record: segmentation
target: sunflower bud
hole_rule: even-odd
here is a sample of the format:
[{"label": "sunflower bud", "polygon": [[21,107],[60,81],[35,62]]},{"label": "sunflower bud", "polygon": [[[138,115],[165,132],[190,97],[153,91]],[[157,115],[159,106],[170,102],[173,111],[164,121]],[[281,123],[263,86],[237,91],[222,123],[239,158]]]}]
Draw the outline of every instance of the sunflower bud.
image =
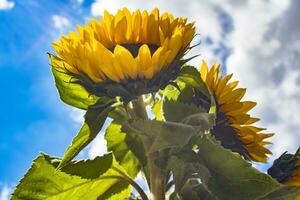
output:
[{"label": "sunflower bud", "polygon": [[287,185],[294,186],[300,186],[300,147],[297,152],[293,155],[286,152],[283,153],[279,158],[275,160],[273,164],[268,170],[268,174],[272,176],[274,178],[279,182]]}]

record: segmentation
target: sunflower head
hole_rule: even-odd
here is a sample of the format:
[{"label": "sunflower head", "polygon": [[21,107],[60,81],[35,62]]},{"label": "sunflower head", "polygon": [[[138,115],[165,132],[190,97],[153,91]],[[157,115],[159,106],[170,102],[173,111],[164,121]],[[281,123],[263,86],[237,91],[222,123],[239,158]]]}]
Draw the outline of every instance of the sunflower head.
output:
[{"label": "sunflower head", "polygon": [[[237,88],[238,81],[229,82],[233,74],[227,75],[220,74],[220,65],[214,65],[210,70],[205,62],[203,62],[200,71],[202,79],[211,93],[214,97],[216,102],[216,124],[211,133],[221,142],[222,146],[240,154],[246,159],[261,162],[267,162],[267,155],[272,153],[264,146],[270,143],[264,140],[270,137],[274,134],[268,133],[261,133],[264,129],[252,125],[260,119],[251,117],[248,113],[257,103],[250,101],[242,101],[243,96],[245,95],[246,89],[244,88]],[[210,99],[201,92],[195,91],[195,102],[200,106],[208,110],[210,106]]]},{"label": "sunflower head", "polygon": [[297,152],[293,155],[294,154],[289,154],[286,152],[282,154],[279,158],[275,160],[273,164],[268,170],[268,174],[272,176],[274,178],[278,180],[278,182],[288,185],[293,186],[300,186],[300,147]]},{"label": "sunflower head", "polygon": [[55,65],[57,69],[73,75],[88,91],[99,96],[106,95],[111,97],[122,96],[130,99],[137,95],[153,92],[165,87],[170,81],[176,78],[181,67],[185,62],[182,58],[190,43],[195,33],[194,23],[187,23],[187,18],[174,18],[171,14],[167,13],[160,15],[158,9],[155,9],[150,13],[138,10],[131,12],[126,8],[119,10],[115,16],[105,11],[103,16],[98,20],[94,19],[83,27],[77,26],[77,32],[72,31],[67,35],[61,37],[59,42],[53,42],[53,47],[60,58]]}]

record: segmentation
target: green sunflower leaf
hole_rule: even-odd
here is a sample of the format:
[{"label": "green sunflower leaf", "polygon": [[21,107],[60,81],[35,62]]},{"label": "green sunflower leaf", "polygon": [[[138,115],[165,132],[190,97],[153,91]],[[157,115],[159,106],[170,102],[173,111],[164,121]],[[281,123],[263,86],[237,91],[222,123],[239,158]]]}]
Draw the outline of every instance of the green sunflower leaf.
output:
[{"label": "green sunflower leaf", "polygon": [[219,144],[218,144],[214,138],[210,137],[202,137],[198,139],[198,143],[199,149],[198,154],[201,158],[203,160],[203,164],[210,170],[211,178],[205,181],[205,183],[211,192],[215,195],[220,199],[242,200],[252,200],[262,196],[272,191],[280,186],[280,184],[270,176],[266,174],[260,172],[256,169],[252,167],[250,163],[242,159],[240,155],[236,154],[231,151],[224,148]]},{"label": "green sunflower leaf", "polygon": [[61,162],[58,167],[58,169],[62,168],[63,167],[70,161],[85,147],[95,138],[100,131],[109,113],[112,109],[112,107],[108,104],[102,104],[104,105],[99,104],[99,105],[92,107],[88,109],[85,115],[85,121],[79,132],[74,138],[71,144],[67,149]]},{"label": "green sunflower leaf", "polygon": [[[110,113],[110,117],[114,120],[113,121],[108,127],[106,131],[105,138],[107,141],[108,149],[114,151],[118,151],[123,152],[127,151],[131,151],[139,161],[142,166],[146,166],[147,159],[145,153],[144,147],[141,140],[138,135],[135,134],[130,132],[122,132],[121,129],[121,124],[125,121],[129,119],[123,107],[118,107]],[[124,154],[120,153],[120,158],[122,158]],[[123,150],[125,151],[121,151],[119,149],[119,148]],[[118,159],[119,157],[117,157],[117,161]]]},{"label": "green sunflower leaf", "polygon": [[12,195],[12,200],[25,199],[57,199],[55,200],[66,199],[78,200],[85,199],[116,200],[123,199],[130,195],[131,190],[130,186],[116,169],[126,174],[124,170],[115,160],[112,154],[108,154],[101,157],[98,157],[93,160],[88,160],[70,163],[59,171],[55,170],[61,160],[57,158],[54,158],[44,154],[41,154],[38,158],[34,160],[33,164],[29,170],[19,183]]},{"label": "green sunflower leaf", "polygon": [[[117,160],[123,167],[132,178],[135,178],[137,174],[140,170],[141,165],[140,165],[139,161],[134,154],[130,149],[127,144],[126,142],[126,138],[128,138],[128,135],[122,132],[121,131],[121,125],[118,124],[113,122],[109,125],[107,129],[106,128],[105,138],[107,142],[107,147],[109,151],[112,151]],[[134,143],[138,143],[138,141],[135,141],[136,138],[129,138],[130,142]]]},{"label": "green sunflower leaf", "polygon": [[295,200],[298,195],[300,198],[300,187],[284,186],[282,186],[275,190],[263,197],[259,198],[259,200]]},{"label": "green sunflower leaf", "polygon": [[[194,126],[182,123],[168,122],[159,121],[155,120],[131,120],[124,123],[123,127],[123,131],[128,132],[133,132],[141,135],[148,136],[154,138],[154,141],[150,148],[148,153],[149,153],[169,148],[176,147],[183,147],[188,143],[192,136],[200,134],[204,134],[205,131],[210,129],[213,125],[213,122],[209,126],[202,121],[198,121],[198,125]],[[208,118],[211,118],[211,115],[207,113],[202,113],[200,114],[203,118],[207,118],[206,122],[210,121]]]},{"label": "green sunflower leaf", "polygon": [[[180,94],[180,92],[177,88],[172,85],[167,85],[169,86],[165,87],[165,89],[159,91],[160,94],[170,100],[176,100]],[[183,83],[179,85],[181,85],[181,86],[185,84]]]},{"label": "green sunflower leaf", "polygon": [[155,138],[153,143],[150,148],[148,153],[150,153],[168,148],[174,147],[183,146],[188,143],[188,142],[193,135],[197,134],[197,130],[194,127],[183,124],[167,122],[158,121],[154,120],[133,120],[135,121],[131,121],[129,126],[132,131],[136,133],[149,136]]},{"label": "green sunflower leaf", "polygon": [[[136,134],[132,133],[126,133],[125,142],[128,147],[133,153],[135,156],[139,161],[140,165],[142,166],[144,170],[146,170],[147,162],[147,158],[143,143],[142,142],[141,138]],[[149,172],[146,171],[144,171],[147,176],[147,174]]]},{"label": "green sunflower leaf", "polygon": [[196,170],[195,167],[196,169],[195,163],[191,162],[188,162],[186,159],[178,157],[179,156],[171,156],[171,157],[168,162],[168,167],[171,171],[173,176],[173,179],[175,187],[175,191],[177,192],[181,191],[182,187],[184,186],[186,182]]},{"label": "green sunflower leaf", "polygon": [[77,83],[73,83],[72,80],[74,77],[64,72],[57,69],[55,62],[57,61],[61,61],[62,60],[54,55],[50,54],[49,54],[51,65],[51,70],[53,74],[56,86],[60,97],[62,101],[69,105],[82,109],[87,110],[89,106],[93,105],[97,102],[99,98],[97,96],[93,95],[86,91],[84,87]]},{"label": "green sunflower leaf", "polygon": [[153,104],[152,108],[152,112],[154,115],[156,120],[163,120],[164,118],[162,108],[163,102],[161,99],[159,100]]},{"label": "green sunflower leaf", "polygon": [[217,200],[217,198],[215,197],[208,191],[206,189],[198,180],[194,179],[189,179],[185,184],[181,191],[177,193],[176,191],[172,194],[170,200]]},{"label": "green sunflower leaf", "polygon": [[194,96],[195,94],[194,89],[191,85],[185,84],[184,88],[182,88],[179,95],[177,99],[178,101],[184,103],[189,104],[196,103],[194,102],[195,96]]},{"label": "green sunflower leaf", "polygon": [[[203,184],[199,184],[200,182],[199,181],[201,176],[201,181],[204,182],[209,179],[210,179],[211,176],[209,171],[201,162],[197,153],[188,146],[186,146],[186,147],[173,151],[169,157],[168,161],[168,165],[167,167],[172,173],[173,180],[175,188],[174,192],[179,195],[183,193],[187,193],[183,191],[187,189],[188,188],[184,188],[191,183],[191,180],[197,180],[198,184],[197,184],[193,186],[193,190],[198,190],[198,186],[204,187]],[[201,193],[201,198],[199,197],[198,199],[203,199]],[[207,192],[209,192],[206,188]]]},{"label": "green sunflower leaf", "polygon": [[188,104],[182,103],[178,101],[169,100],[165,100],[163,103],[163,110],[164,116],[167,121],[175,122],[179,122],[190,115],[192,115],[198,113],[204,113],[205,111],[205,110],[192,104]]},{"label": "green sunflower leaf", "polygon": [[180,72],[180,76],[177,78],[181,81],[182,81],[187,84],[192,86],[193,87],[198,89],[204,93],[207,97],[210,97],[210,95],[205,83],[202,80],[200,76],[200,72],[194,67],[190,66],[186,66],[182,68]]}]

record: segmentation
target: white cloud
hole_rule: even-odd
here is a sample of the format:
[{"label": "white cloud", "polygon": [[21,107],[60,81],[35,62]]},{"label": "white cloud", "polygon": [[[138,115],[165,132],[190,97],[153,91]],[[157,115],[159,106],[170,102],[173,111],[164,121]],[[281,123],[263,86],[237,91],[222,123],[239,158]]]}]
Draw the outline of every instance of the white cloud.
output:
[{"label": "white cloud", "polygon": [[300,98],[300,66],[300,56],[300,40],[299,36],[300,30],[299,26],[295,26],[299,20],[300,16],[296,8],[300,6],[298,1],[250,1],[237,8],[235,5],[226,5],[227,12],[231,14],[235,30],[228,36],[226,44],[233,50],[227,61],[228,71],[234,73],[236,77],[240,80],[242,85],[248,88],[247,98],[257,101],[258,105],[253,113],[262,118],[261,124],[266,126],[270,131],[275,132],[272,149],[274,154],[271,160],[278,156],[285,151],[295,152],[300,143],[299,137],[300,108],[299,104]]},{"label": "white cloud", "polygon": [[96,158],[94,157],[105,155],[103,154],[107,153],[106,140],[104,138],[104,133],[102,132],[100,132],[90,145],[90,147],[88,151],[88,157],[91,158]]},{"label": "white cloud", "polygon": [[0,10],[8,10],[13,8],[15,4],[13,1],[1,0],[0,1]]},{"label": "white cloud", "polygon": [[[300,144],[299,136],[300,124],[300,108],[299,104],[300,98],[300,29],[299,25],[300,15],[297,9],[300,5],[299,1],[281,0],[268,1],[256,0],[239,1],[227,0],[219,0],[207,1],[191,0],[187,3],[182,0],[176,0],[171,3],[163,0],[157,0],[155,4],[162,12],[167,11],[172,13],[177,16],[185,16],[192,20],[196,20],[197,32],[201,34],[202,45],[192,53],[202,53],[200,58],[204,58],[211,62],[214,61],[222,62],[221,57],[217,55],[214,51],[222,46],[230,50],[229,57],[225,61],[229,73],[234,73],[234,77],[241,81],[241,86],[248,88],[246,99],[257,101],[258,105],[252,113],[262,118],[260,125],[266,126],[269,131],[277,133],[273,139],[274,144],[272,148],[274,155],[272,159],[287,150],[294,152]],[[95,16],[102,15],[104,10],[115,12],[125,6],[132,10],[140,8],[141,9],[151,10],[154,6],[153,1],[123,0],[113,0],[109,1],[97,0],[91,5],[91,13]],[[228,31],[223,30],[231,24],[227,23],[232,24],[232,30]],[[229,18],[229,22],[224,23],[225,16],[221,13],[224,13]],[[204,41],[208,38],[212,40],[208,44]],[[200,59],[192,61],[197,65]]]},{"label": "white cloud", "polygon": [[10,192],[11,192],[11,188],[6,185],[4,185],[0,191],[0,200],[9,200]]},{"label": "white cloud", "polygon": [[85,113],[85,112],[86,111],[75,108],[71,108],[70,113],[70,118],[75,122],[79,124],[83,124],[84,121],[84,117],[83,117]]},{"label": "white cloud", "polygon": [[70,26],[70,22],[69,19],[63,16],[58,15],[54,15],[52,16],[53,26],[57,29],[62,30],[67,27]]}]

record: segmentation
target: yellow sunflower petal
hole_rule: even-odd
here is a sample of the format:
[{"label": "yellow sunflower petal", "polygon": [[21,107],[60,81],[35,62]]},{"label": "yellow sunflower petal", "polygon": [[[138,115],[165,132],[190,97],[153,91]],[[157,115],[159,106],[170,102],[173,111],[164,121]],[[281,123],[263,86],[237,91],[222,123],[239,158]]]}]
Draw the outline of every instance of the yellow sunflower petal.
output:
[{"label": "yellow sunflower petal", "polygon": [[149,49],[148,45],[145,44],[140,47],[137,58],[138,72],[139,77],[143,78],[144,77],[149,77],[149,75],[152,75],[147,71],[149,67],[150,65],[151,67],[151,53]]},{"label": "yellow sunflower petal", "polygon": [[226,113],[237,110],[241,109],[243,105],[241,102],[235,102],[227,104],[226,104],[222,106],[220,107],[222,108],[220,108],[222,112]]},{"label": "yellow sunflower petal", "polygon": [[132,16],[130,12],[127,8],[123,8],[123,10],[122,10],[126,18],[127,26],[127,30],[125,36],[126,43],[127,42],[132,41],[132,23],[131,25],[132,21]]},{"label": "yellow sunflower petal", "polygon": [[249,125],[259,121],[261,119],[257,118],[253,118],[251,117],[245,124],[245,125]]},{"label": "yellow sunflower petal", "polygon": [[208,72],[208,68],[207,64],[203,59],[201,66],[200,72],[202,80],[205,81],[206,81],[207,74]]},{"label": "yellow sunflower petal", "polygon": [[239,114],[241,115],[229,116],[229,117],[232,124],[243,124],[247,123],[250,119],[250,115],[246,114]]},{"label": "yellow sunflower petal", "polygon": [[153,44],[159,44],[159,26],[158,22],[159,18],[159,11],[156,7],[151,13],[149,16],[148,25],[147,23],[148,27],[147,28],[152,31],[152,34],[149,35],[151,41],[153,41]]},{"label": "yellow sunflower petal", "polygon": [[134,59],[132,55],[127,49],[120,45],[117,45],[114,50],[114,54],[117,60],[119,60],[121,66],[125,74],[128,74],[132,79],[136,79],[137,75],[137,67]]},{"label": "yellow sunflower petal", "polygon": [[127,21],[126,17],[122,11],[119,11],[116,16],[114,20],[115,25],[114,26],[114,33],[115,31],[114,37],[114,41],[119,44],[125,41],[127,30]]},{"label": "yellow sunflower petal", "polygon": [[238,114],[242,114],[246,113],[254,107],[256,106],[256,102],[248,101],[243,101],[245,102],[241,102],[243,103],[243,107],[241,109],[234,111],[233,111],[229,113],[227,114],[231,116]]},{"label": "yellow sunflower petal", "polygon": [[137,11],[133,13],[132,20],[132,38],[133,42],[140,42],[140,37],[141,39],[140,35],[142,19],[141,14],[139,10],[137,10]]},{"label": "yellow sunflower petal", "polygon": [[235,101],[240,101],[243,96],[245,95],[246,89],[244,88],[239,88],[230,92],[227,92],[224,96],[222,95],[220,99],[219,104],[224,104],[224,103],[228,104],[231,103]]},{"label": "yellow sunflower petal", "polygon": [[150,30],[148,31],[148,12],[147,11],[143,11],[142,14],[142,20],[141,35],[141,42],[146,43],[150,42],[149,41],[148,36],[148,32],[149,32],[149,33],[150,36]]}]

